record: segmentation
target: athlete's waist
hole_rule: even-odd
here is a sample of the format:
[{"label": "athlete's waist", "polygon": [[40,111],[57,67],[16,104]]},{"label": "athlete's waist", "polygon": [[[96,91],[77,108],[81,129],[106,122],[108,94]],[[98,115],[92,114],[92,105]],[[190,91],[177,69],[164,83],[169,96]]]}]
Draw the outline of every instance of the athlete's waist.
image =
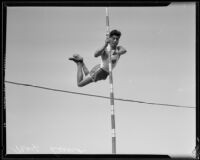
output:
[{"label": "athlete's waist", "polygon": [[101,69],[109,74],[109,67],[107,65],[107,67],[101,64],[100,67]]}]

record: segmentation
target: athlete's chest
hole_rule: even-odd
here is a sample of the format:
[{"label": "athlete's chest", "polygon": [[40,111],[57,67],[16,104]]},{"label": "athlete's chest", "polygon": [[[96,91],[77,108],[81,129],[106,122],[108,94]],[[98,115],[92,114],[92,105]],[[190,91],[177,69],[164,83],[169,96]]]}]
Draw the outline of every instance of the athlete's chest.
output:
[{"label": "athlete's chest", "polygon": [[[112,62],[114,62],[118,60],[119,58],[119,56],[116,50],[112,50],[114,51],[111,51],[111,57]],[[104,60],[108,60],[109,58],[109,56],[110,52],[107,51],[106,50],[102,56],[103,61]]]}]

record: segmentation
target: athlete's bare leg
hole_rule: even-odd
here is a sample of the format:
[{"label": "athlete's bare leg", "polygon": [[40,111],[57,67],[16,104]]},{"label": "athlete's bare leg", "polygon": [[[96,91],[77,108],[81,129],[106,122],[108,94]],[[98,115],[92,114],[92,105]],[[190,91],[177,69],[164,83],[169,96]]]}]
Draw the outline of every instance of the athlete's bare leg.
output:
[{"label": "athlete's bare leg", "polygon": [[89,73],[89,71],[86,66],[84,62],[83,63],[83,58],[77,54],[76,55],[72,55],[74,56],[68,59],[74,61],[77,65],[77,85],[80,87],[82,87],[92,82],[93,82],[93,81]]},{"label": "athlete's bare leg", "polygon": [[84,62],[82,62],[82,68],[85,75],[86,77],[89,73],[89,71]]},{"label": "athlete's bare leg", "polygon": [[82,87],[94,81],[92,79],[87,68],[86,67],[85,65],[86,76],[83,75],[84,65],[84,64],[79,62],[78,64],[77,62],[77,70],[78,68],[77,73],[77,83],[78,87]]}]

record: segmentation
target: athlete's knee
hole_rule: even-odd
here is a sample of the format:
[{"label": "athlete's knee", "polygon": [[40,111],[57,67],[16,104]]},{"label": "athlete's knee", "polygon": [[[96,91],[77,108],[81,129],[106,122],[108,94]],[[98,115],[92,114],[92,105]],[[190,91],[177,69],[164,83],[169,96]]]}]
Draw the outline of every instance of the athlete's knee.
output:
[{"label": "athlete's knee", "polygon": [[78,83],[77,85],[78,87],[82,87],[84,86]]},{"label": "athlete's knee", "polygon": [[78,83],[77,85],[78,87],[82,87],[86,85],[82,83]]},{"label": "athlete's knee", "polygon": [[77,83],[78,87],[82,87],[86,85],[88,85],[88,84],[93,82],[93,78],[92,80],[91,76],[88,76],[84,77],[82,81],[77,81]]}]

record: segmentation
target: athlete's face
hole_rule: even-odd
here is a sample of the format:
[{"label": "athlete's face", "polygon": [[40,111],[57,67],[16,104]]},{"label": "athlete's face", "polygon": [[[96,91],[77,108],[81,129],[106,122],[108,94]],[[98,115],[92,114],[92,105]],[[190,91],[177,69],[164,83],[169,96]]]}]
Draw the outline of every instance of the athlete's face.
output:
[{"label": "athlete's face", "polygon": [[110,42],[111,47],[116,47],[117,46],[119,42],[119,38],[121,37],[114,35],[111,37],[110,36],[111,42],[111,44]]}]

